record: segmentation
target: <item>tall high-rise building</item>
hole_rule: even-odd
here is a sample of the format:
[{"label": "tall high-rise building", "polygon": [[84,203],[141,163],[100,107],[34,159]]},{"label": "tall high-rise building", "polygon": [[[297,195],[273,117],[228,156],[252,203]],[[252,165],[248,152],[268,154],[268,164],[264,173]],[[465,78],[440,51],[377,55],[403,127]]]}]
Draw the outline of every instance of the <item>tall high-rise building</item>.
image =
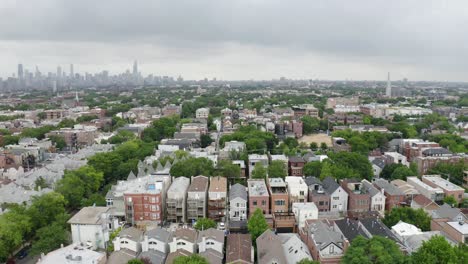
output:
[{"label": "tall high-rise building", "polygon": [[62,70],[61,66],[58,66],[57,69],[57,78],[60,79],[62,78]]},{"label": "tall high-rise building", "polygon": [[24,79],[24,75],[23,66],[22,64],[18,64],[18,77],[21,81],[22,80]]},{"label": "tall high-rise building", "polygon": [[136,76],[138,75],[138,65],[136,60],[135,59],[133,66],[133,75]]},{"label": "tall high-rise building", "polygon": [[387,97],[391,97],[392,95],[392,91],[391,91],[392,89],[390,77],[390,72],[388,72],[388,76],[386,89],[386,93],[385,93]]},{"label": "tall high-rise building", "polygon": [[70,64],[70,76],[69,76],[72,80],[74,77],[74,65],[72,64]]}]

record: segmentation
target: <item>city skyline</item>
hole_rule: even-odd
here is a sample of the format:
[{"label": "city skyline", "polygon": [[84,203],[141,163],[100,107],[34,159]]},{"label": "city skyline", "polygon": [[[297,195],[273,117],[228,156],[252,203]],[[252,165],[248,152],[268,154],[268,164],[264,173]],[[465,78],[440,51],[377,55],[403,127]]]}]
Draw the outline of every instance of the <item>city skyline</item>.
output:
[{"label": "city skyline", "polygon": [[[104,69],[114,72],[122,72],[129,68],[128,63],[138,57],[143,74],[152,74],[175,76],[181,74],[188,79],[217,78],[227,80],[269,80],[282,75],[292,79],[363,80],[380,80],[390,71],[394,79],[454,81],[467,81],[468,51],[465,47],[467,33],[464,25],[468,23],[464,9],[468,11],[468,3],[461,1],[381,1],[359,0],[350,5],[343,5],[342,1],[333,0],[324,2],[297,0],[292,3],[284,1],[250,1],[242,0],[234,2],[214,1],[142,1],[137,5],[128,1],[82,1],[65,5],[57,0],[37,0],[20,9],[16,1],[7,0],[0,3],[0,23],[5,26],[0,29],[0,75],[4,77],[12,74],[18,62],[24,65],[40,65],[42,71],[53,71],[57,65],[75,64],[77,72],[97,72]],[[91,12],[84,11],[83,6],[92,6]]]}]

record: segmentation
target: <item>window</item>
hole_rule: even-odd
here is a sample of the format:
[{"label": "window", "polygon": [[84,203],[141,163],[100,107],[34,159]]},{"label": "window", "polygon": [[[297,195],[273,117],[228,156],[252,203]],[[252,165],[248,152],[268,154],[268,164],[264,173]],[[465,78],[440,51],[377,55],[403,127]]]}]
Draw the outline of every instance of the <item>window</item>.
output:
[{"label": "window", "polygon": [[208,241],[207,240],[206,245],[214,245],[214,242],[210,241]]},{"label": "window", "polygon": [[127,202],[131,203],[132,201],[132,197],[128,197],[127,200]]},{"label": "window", "polygon": [[107,206],[112,206],[113,204],[113,200],[107,200]]},{"label": "window", "polygon": [[132,210],[132,206],[127,206],[127,210],[131,211]]},{"label": "window", "polygon": [[265,206],[266,205],[266,201],[264,200],[262,200],[262,206]]},{"label": "window", "polygon": [[151,200],[152,203],[156,203],[156,198],[154,197],[152,197]]},{"label": "window", "polygon": [[285,200],[275,200],[275,205],[278,206],[284,206],[285,204]]},{"label": "window", "polygon": [[148,208],[148,204],[145,204],[144,207],[147,208]]},{"label": "window", "polygon": [[339,197],[333,197],[333,200],[339,200]]},{"label": "window", "polygon": [[329,253],[332,254],[334,253],[334,246],[332,245],[330,245],[329,249]]},{"label": "window", "polygon": [[253,202],[254,207],[255,206],[257,205],[257,201],[255,199]]},{"label": "window", "polygon": [[153,241],[149,241],[149,245],[157,245],[157,242]]},{"label": "window", "polygon": [[333,205],[333,208],[336,209],[337,207],[337,205]]},{"label": "window", "polygon": [[144,200],[148,200],[148,197],[146,196],[145,195]]},{"label": "window", "polygon": [[151,211],[156,211],[156,206],[154,205],[151,206]]},{"label": "window", "polygon": [[152,219],[157,219],[157,214],[153,213],[151,215]]},{"label": "window", "polygon": [[240,207],[240,204],[238,203],[236,203],[236,207]]},{"label": "window", "polygon": [[304,191],[300,191],[299,193],[300,195],[304,195]]},{"label": "window", "polygon": [[122,239],[121,244],[128,244],[128,241],[124,240],[123,241]]},{"label": "window", "polygon": [[186,243],[184,242],[177,242],[177,245],[186,245]]},{"label": "window", "polygon": [[319,205],[322,206],[324,205],[324,201],[319,201]]}]

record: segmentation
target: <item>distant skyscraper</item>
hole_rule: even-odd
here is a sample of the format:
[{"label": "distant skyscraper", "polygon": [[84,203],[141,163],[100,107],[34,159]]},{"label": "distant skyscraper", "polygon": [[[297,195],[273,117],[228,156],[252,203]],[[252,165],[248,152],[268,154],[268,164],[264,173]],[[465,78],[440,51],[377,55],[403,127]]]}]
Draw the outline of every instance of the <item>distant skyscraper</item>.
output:
[{"label": "distant skyscraper", "polygon": [[133,75],[136,76],[138,75],[138,65],[136,60],[135,59],[133,66]]},{"label": "distant skyscraper", "polygon": [[61,66],[58,66],[57,69],[57,77],[59,80],[62,76],[62,70]]},{"label": "distant skyscraper", "polygon": [[22,80],[24,79],[24,75],[23,66],[22,64],[18,64],[18,77],[21,81]]},{"label": "distant skyscraper", "polygon": [[72,64],[70,64],[70,78],[74,78],[74,65]]},{"label": "distant skyscraper", "polygon": [[388,76],[386,90],[386,95],[387,97],[391,97],[392,95],[392,89],[390,77],[390,72],[388,72]]}]

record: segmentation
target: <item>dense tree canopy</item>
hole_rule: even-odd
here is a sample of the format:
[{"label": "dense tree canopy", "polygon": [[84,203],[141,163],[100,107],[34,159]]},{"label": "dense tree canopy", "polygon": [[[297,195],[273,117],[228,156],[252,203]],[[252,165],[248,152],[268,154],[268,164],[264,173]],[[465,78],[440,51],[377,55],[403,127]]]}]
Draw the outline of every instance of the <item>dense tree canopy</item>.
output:
[{"label": "dense tree canopy", "polygon": [[194,226],[195,229],[198,230],[205,230],[211,228],[216,228],[217,225],[215,221],[211,219],[207,218],[200,218],[198,219],[197,219],[196,223]]},{"label": "dense tree canopy", "polygon": [[442,176],[443,178],[448,179],[455,184],[462,186],[463,182],[464,171],[468,169],[468,162],[466,165],[463,160],[459,162],[455,164],[438,163],[436,166],[429,170],[428,174],[438,174]]},{"label": "dense tree canopy", "polygon": [[397,208],[393,208],[390,212],[386,212],[383,220],[384,224],[390,228],[399,222],[400,220],[407,223],[412,224],[418,227],[423,231],[430,231],[430,225],[431,217],[422,209],[414,209],[410,207],[399,207]]},{"label": "dense tree canopy", "polygon": [[209,263],[205,258],[200,255],[196,254],[193,254],[189,256],[180,256],[174,259],[174,260],[173,264],[209,264]]},{"label": "dense tree canopy", "polygon": [[201,175],[208,176],[212,176],[214,171],[214,167],[212,161],[206,158],[198,158],[190,157],[180,161],[172,165],[170,172],[172,176],[177,177],[183,176],[188,177]]},{"label": "dense tree canopy", "polygon": [[261,162],[257,162],[259,163],[256,163],[253,169],[252,174],[250,177],[256,179],[265,179],[267,175],[267,170],[263,165]]},{"label": "dense tree canopy", "polygon": [[[422,245],[411,257],[412,263],[434,263],[438,264],[455,263],[467,263],[468,259],[467,253],[459,250],[458,247],[451,246],[443,236],[435,236],[428,240],[429,241],[424,241]],[[466,249],[466,247],[460,246],[461,249]]]},{"label": "dense tree canopy", "polygon": [[240,166],[237,165],[232,163],[230,160],[222,160],[218,162],[218,168],[217,170],[219,175],[223,176],[229,179],[235,178],[239,178],[241,174],[241,170]]},{"label": "dense tree canopy", "polygon": [[317,118],[316,118],[306,115],[301,118],[301,120],[303,123],[303,134],[310,134],[316,132],[320,129],[320,120]]},{"label": "dense tree canopy", "polygon": [[174,134],[177,130],[177,124],[180,118],[176,117],[163,117],[153,122],[152,125],[144,130],[142,135],[142,139],[147,142],[155,141],[159,141],[165,138],[172,138]]},{"label": "dense tree canopy", "polygon": [[284,179],[287,175],[287,167],[285,162],[279,160],[275,160],[271,162],[270,163],[268,167],[268,177],[271,178],[282,178]]},{"label": "dense tree canopy", "polygon": [[393,138],[392,134],[376,132],[364,132],[362,133],[348,129],[342,130],[333,132],[332,135],[335,137],[340,137],[345,138],[350,145],[353,152],[358,152],[362,154],[366,154],[370,151],[378,148],[381,149],[385,148],[387,145],[389,140]]},{"label": "dense tree canopy", "polygon": [[352,242],[350,246],[347,250],[340,263],[347,264],[391,264],[406,263],[406,259],[396,243],[390,239],[379,236],[375,236],[370,239],[367,239],[361,236],[357,236]]},{"label": "dense tree canopy", "polygon": [[269,226],[267,222],[261,209],[257,208],[249,219],[248,222],[248,230],[252,237],[253,242],[254,241],[269,228]]},{"label": "dense tree canopy", "polygon": [[245,142],[247,149],[249,153],[264,153],[268,150],[273,150],[278,142],[278,140],[275,135],[269,132],[264,132],[259,130],[254,126],[244,126],[232,134],[227,135],[223,135],[220,140],[221,146],[224,146],[224,143],[232,140],[241,141]]}]

